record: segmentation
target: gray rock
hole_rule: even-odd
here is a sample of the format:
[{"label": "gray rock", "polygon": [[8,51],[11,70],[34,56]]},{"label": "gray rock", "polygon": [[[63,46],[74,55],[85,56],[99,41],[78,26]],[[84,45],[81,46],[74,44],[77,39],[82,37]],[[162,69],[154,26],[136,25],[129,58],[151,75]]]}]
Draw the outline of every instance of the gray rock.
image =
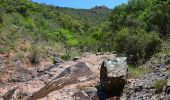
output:
[{"label": "gray rock", "polygon": [[8,81],[13,82],[26,82],[30,80],[35,77],[36,77],[36,72],[32,70],[29,70],[21,67],[19,68],[18,69],[16,73],[15,71],[15,75],[14,73],[11,79],[11,80]]},{"label": "gray rock", "polygon": [[170,79],[168,79],[167,82],[167,84],[165,92],[168,94],[170,94]]},{"label": "gray rock", "polygon": [[57,64],[62,63],[61,57],[59,55],[55,55],[53,61],[54,64]]},{"label": "gray rock", "polygon": [[71,96],[75,99],[73,100],[91,100],[91,98],[83,91],[79,91],[75,93]]},{"label": "gray rock", "polygon": [[30,80],[31,80],[31,75],[26,74],[22,73],[23,74],[19,74],[12,78],[11,81],[14,82],[26,82]]},{"label": "gray rock", "polygon": [[127,74],[128,66],[126,61],[126,57],[118,57],[112,60],[107,60],[103,61],[100,72],[100,80],[102,87],[103,85],[104,90],[111,92],[116,95],[120,95],[121,94],[126,83]]},{"label": "gray rock", "polygon": [[84,91],[88,94],[88,96],[92,98],[93,97],[97,95],[97,89],[94,87],[87,87],[87,89],[86,87]]},{"label": "gray rock", "polygon": [[48,64],[50,65],[44,65],[44,67],[40,68],[37,69],[37,74],[39,77],[45,74],[49,74],[47,73],[52,69],[56,67],[58,67],[58,65],[54,65]]},{"label": "gray rock", "polygon": [[62,73],[58,75],[55,79],[63,77],[77,78],[81,80],[82,77],[82,80],[87,78],[91,76],[92,74],[93,76],[93,73],[89,68],[84,62],[80,62],[75,65],[69,67],[65,69]]}]

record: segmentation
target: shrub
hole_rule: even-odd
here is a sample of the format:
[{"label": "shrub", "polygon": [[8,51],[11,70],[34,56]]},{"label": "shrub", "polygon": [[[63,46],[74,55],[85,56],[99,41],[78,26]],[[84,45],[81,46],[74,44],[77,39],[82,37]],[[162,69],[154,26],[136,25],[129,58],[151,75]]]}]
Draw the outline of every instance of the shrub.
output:
[{"label": "shrub", "polygon": [[25,57],[24,53],[20,51],[20,53],[19,51],[16,55],[16,59],[17,57],[20,61],[21,60]]},{"label": "shrub", "polygon": [[31,55],[30,59],[31,63],[35,64],[39,63],[40,53],[39,49],[38,49],[37,45],[33,44],[30,49]]},{"label": "shrub", "polygon": [[145,74],[150,72],[151,70],[148,66],[147,68],[145,67],[140,66],[142,67],[130,66],[128,68],[128,77],[140,77]]},{"label": "shrub", "polygon": [[162,42],[157,33],[153,32],[148,33],[143,30],[139,29],[134,30],[130,30],[127,28],[126,28],[116,33],[114,41],[114,47],[118,54],[119,53],[125,53],[128,58],[128,63],[131,64],[136,65],[144,63],[145,61],[149,59],[152,55],[160,50],[162,45],[161,46]]},{"label": "shrub", "polygon": [[10,48],[6,47],[2,47],[1,49],[0,47],[0,53],[2,54],[6,53],[10,51]]},{"label": "shrub", "polygon": [[71,56],[70,58],[70,55],[67,55],[65,54],[60,57],[64,60],[70,60]]},{"label": "shrub", "polygon": [[167,82],[166,80],[156,80],[154,84],[154,88],[157,90],[154,92],[159,93],[163,91],[163,87],[166,86]]},{"label": "shrub", "polygon": [[1,16],[2,16],[0,13],[0,25],[3,21],[3,20]]},{"label": "shrub", "polygon": [[64,46],[65,52],[65,57],[63,58],[70,59],[70,52],[73,46],[74,47],[78,45],[78,40],[74,37],[73,33],[68,30],[62,29],[60,30],[59,29],[59,34],[58,38],[59,36],[61,43],[62,41]]}]

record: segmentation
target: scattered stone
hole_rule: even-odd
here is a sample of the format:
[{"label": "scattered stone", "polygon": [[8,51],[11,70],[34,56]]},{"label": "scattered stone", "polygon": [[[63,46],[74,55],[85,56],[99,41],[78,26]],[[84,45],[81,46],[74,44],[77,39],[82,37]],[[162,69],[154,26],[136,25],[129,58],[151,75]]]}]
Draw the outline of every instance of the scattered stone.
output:
[{"label": "scattered stone", "polygon": [[45,65],[44,67],[40,68],[37,69],[37,73],[39,77],[45,74],[49,74],[47,73],[52,69],[56,67],[58,67],[58,65]]},{"label": "scattered stone", "polygon": [[26,82],[30,80],[36,76],[36,75],[35,71],[31,70],[23,69],[25,68],[22,68],[18,69],[18,71],[12,76],[11,80],[8,81],[13,82]]},{"label": "scattered stone", "polygon": [[166,64],[166,65],[170,64],[170,55],[164,55],[166,56],[162,57],[162,60],[161,58],[162,63]]},{"label": "scattered stone", "polygon": [[82,91],[79,91],[75,93],[71,96],[75,99],[73,100],[91,100],[91,99],[86,93]]},{"label": "scattered stone", "polygon": [[54,55],[53,63],[55,64],[59,64],[62,63],[61,57],[57,54],[58,55]]},{"label": "scattered stone", "polygon": [[[125,90],[129,93],[127,94],[123,94],[125,95],[121,98],[123,98],[127,97],[128,99],[126,100],[170,100],[165,98],[167,98],[164,92],[156,93],[156,91],[157,91],[155,86],[155,82],[159,80],[164,80],[166,81],[169,76],[170,78],[170,74],[169,71],[163,71],[160,69],[161,70],[157,70],[147,74],[136,80],[126,85],[126,89]],[[169,91],[168,86],[169,83],[167,83],[167,88],[165,92],[167,93]]]},{"label": "scattered stone", "polygon": [[96,96],[97,94],[97,89],[94,87],[88,87],[83,90],[88,94],[89,98],[90,96],[91,98]]}]

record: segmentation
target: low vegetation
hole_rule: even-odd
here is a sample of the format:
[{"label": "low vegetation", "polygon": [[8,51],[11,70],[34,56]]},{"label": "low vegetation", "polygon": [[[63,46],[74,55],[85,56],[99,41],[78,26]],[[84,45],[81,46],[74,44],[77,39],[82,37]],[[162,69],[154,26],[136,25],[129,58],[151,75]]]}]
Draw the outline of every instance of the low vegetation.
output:
[{"label": "low vegetation", "polygon": [[128,77],[133,78],[139,78],[145,74],[146,74],[152,71],[153,70],[148,67],[144,67],[140,66],[141,67],[132,66],[132,65],[128,67]]},{"label": "low vegetation", "polygon": [[20,51],[16,54],[16,58],[20,59],[18,60],[23,60],[25,56],[24,54],[25,53]]},{"label": "low vegetation", "polygon": [[167,83],[167,81],[165,80],[156,80],[154,86],[155,90],[156,88],[156,93],[159,93],[163,91],[163,87],[165,87]]}]

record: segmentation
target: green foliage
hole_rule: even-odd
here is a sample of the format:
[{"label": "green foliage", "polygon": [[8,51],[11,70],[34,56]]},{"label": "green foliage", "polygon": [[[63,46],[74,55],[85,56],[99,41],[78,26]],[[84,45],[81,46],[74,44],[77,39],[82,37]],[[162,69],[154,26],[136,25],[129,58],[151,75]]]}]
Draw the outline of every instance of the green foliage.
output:
[{"label": "green foliage", "polygon": [[[161,49],[161,39],[165,40],[169,39],[170,27],[169,29],[170,21],[170,4],[169,0],[129,0],[127,4],[123,4],[118,6],[113,9],[111,14],[110,17],[110,24],[109,26],[111,30],[108,39],[106,39],[107,41],[111,40],[114,42],[110,42],[110,45],[114,45],[114,49],[119,53],[125,53],[127,56],[130,63],[136,64],[140,64],[144,62],[150,58],[153,54],[157,52]],[[126,29],[121,29],[124,28]]]},{"label": "green foliage", "polygon": [[[42,43],[48,44],[61,43],[64,47],[65,52],[69,59],[70,50],[74,47],[78,49],[81,49],[81,51],[96,51],[102,46],[101,37],[99,33],[103,33],[99,31],[99,32],[96,31],[98,27],[100,27],[102,23],[106,21],[111,11],[110,9],[100,10],[100,9],[93,11],[95,10],[87,9],[80,9],[64,8],[35,3],[34,2],[30,2],[27,0],[12,0],[14,1],[8,0],[1,0],[0,2],[0,6],[1,8],[0,13],[2,10],[2,16],[0,16],[0,28],[2,25],[2,30],[8,30],[9,27],[14,26],[18,29],[14,32],[10,32],[8,33],[12,34],[11,37],[15,39],[8,41],[8,37],[4,36],[0,36],[0,38],[4,38],[3,40],[3,42],[5,38],[5,42],[6,43],[1,45],[6,45],[12,49],[14,49],[15,48],[10,46],[15,46],[17,41],[17,39],[18,38],[22,40],[35,41],[44,42]],[[14,33],[16,33],[19,35],[16,39],[15,37]],[[4,33],[6,32],[2,31],[2,35],[6,34]]]},{"label": "green foliage", "polygon": [[7,53],[11,50],[10,49],[9,47],[1,47],[0,50],[1,55],[2,54]]},{"label": "green foliage", "polygon": [[154,84],[154,88],[156,89],[156,93],[159,93],[163,91],[163,87],[166,86],[167,82],[168,81],[161,79],[163,80],[156,80]]},{"label": "green foliage", "polygon": [[35,64],[39,63],[40,59],[40,51],[36,44],[33,44],[30,49],[30,59],[31,63]]},{"label": "green foliage", "polygon": [[140,29],[134,30],[129,30],[128,28],[124,28],[126,29],[123,29],[116,34],[115,41],[115,50],[119,53],[125,53],[128,58],[128,62],[129,64],[133,64],[138,65],[136,64],[141,64],[151,57],[154,53],[158,52],[161,48],[161,41],[157,33],[152,32],[150,33],[145,32],[145,31]]},{"label": "green foliage", "polygon": [[63,29],[59,30],[59,36],[57,36],[61,39],[60,40],[64,45],[65,50],[65,54],[64,59],[70,59],[70,56],[71,48],[76,46],[78,43],[77,39],[73,36],[73,33],[67,30]]},{"label": "green foliage", "polygon": [[25,56],[23,52],[19,51],[18,53],[17,51],[16,58],[18,58],[20,60],[22,60]]},{"label": "green foliage", "polygon": [[133,78],[131,77],[138,78],[145,74],[150,72],[152,70],[147,67],[139,67],[131,65],[128,67],[128,77],[129,77]]},{"label": "green foliage", "polygon": [[[112,15],[111,13],[110,20],[111,22],[110,27],[112,28],[113,32],[118,31],[123,27],[128,27],[129,24],[125,23],[129,18],[130,17],[139,22],[141,22],[138,24],[131,25],[134,27],[137,25],[137,26],[141,23],[145,26],[145,30],[148,31],[155,31],[159,32],[161,37],[163,37],[167,39],[167,37],[170,31],[169,24],[170,26],[170,5],[169,0],[133,0],[129,0],[127,5],[123,4],[119,6],[112,10]],[[133,22],[135,21],[130,21]]]},{"label": "green foliage", "polygon": [[121,29],[122,26],[123,28],[124,24],[123,23],[125,22],[126,14],[125,9],[126,11],[127,7],[125,4],[122,4],[122,5],[115,7],[112,12],[110,18],[110,23],[111,21],[110,28],[114,31],[116,31]]}]

